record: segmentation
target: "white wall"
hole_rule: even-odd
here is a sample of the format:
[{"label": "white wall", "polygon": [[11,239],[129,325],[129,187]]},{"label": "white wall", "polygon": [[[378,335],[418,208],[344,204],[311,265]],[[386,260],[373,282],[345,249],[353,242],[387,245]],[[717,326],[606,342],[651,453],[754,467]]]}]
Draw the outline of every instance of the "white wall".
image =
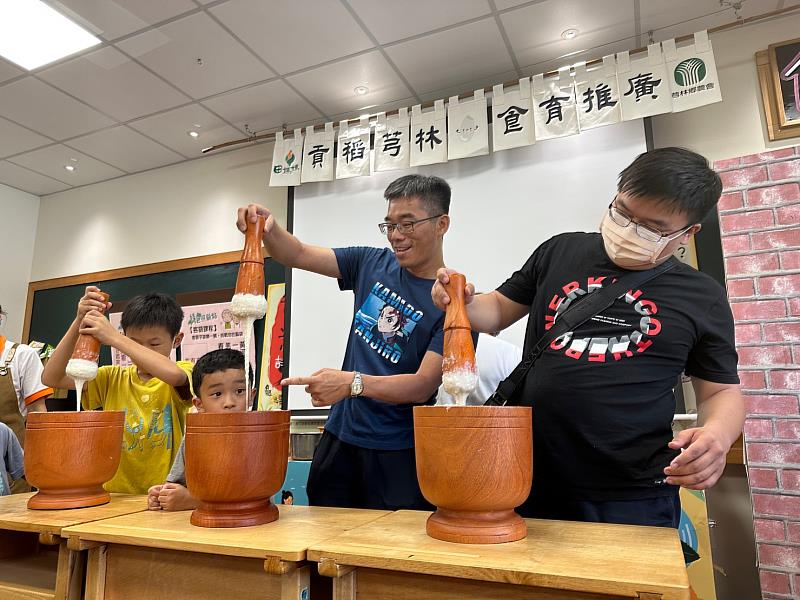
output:
[{"label": "white wall", "polygon": [[22,335],[27,289],[30,278],[40,201],[39,197],[0,184],[0,253],[0,304],[8,314],[8,323],[0,329],[0,333],[12,340],[20,341]]},{"label": "white wall", "polygon": [[242,249],[243,239],[235,226],[237,207],[251,203],[260,203],[271,209],[280,223],[285,224],[286,210],[286,188],[268,188],[268,182],[273,144],[260,144],[237,150],[42,197],[31,279],[39,280]]},{"label": "white wall", "polygon": [[800,31],[800,12],[711,35],[723,98],[723,102],[680,113],[662,115],[652,118],[655,147],[684,146],[703,154],[711,161],[734,157],[798,144],[797,138],[774,142],[768,140],[755,60],[755,52],[766,49],[770,44],[797,38]]}]

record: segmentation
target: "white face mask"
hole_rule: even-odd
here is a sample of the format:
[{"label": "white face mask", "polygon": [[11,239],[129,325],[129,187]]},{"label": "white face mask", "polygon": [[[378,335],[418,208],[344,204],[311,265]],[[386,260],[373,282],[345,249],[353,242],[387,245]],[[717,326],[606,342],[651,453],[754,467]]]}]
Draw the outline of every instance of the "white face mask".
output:
[{"label": "white face mask", "polygon": [[689,227],[670,236],[663,237],[656,241],[645,240],[636,233],[635,225],[631,223],[627,226],[622,226],[615,222],[606,211],[605,216],[602,221],[600,227],[605,249],[608,255],[615,264],[622,267],[633,267],[650,266],[662,262],[668,258],[668,256],[658,260],[664,249],[671,241],[686,233]]}]

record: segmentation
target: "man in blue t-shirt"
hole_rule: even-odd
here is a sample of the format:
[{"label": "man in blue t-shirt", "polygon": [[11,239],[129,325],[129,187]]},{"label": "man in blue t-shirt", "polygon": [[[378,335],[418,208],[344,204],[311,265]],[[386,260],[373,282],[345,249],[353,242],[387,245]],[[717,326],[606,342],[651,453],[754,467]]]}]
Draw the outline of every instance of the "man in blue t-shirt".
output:
[{"label": "man in blue t-shirt", "polygon": [[432,509],[420,492],[416,476],[412,406],[434,402],[442,373],[443,333],[444,312],[434,306],[430,293],[438,269],[444,267],[443,238],[449,227],[450,186],[442,179],[434,176],[406,175],[391,183],[384,192],[389,207],[384,221],[377,226],[387,238],[392,248],[353,247],[332,249],[305,244],[277,224],[268,209],[254,204],[238,210],[238,228],[244,232],[248,218],[266,217],[264,243],[271,256],[286,266],[337,278],[341,289],[354,291],[354,314],[342,369],[323,369],[307,377],[292,377],[283,381],[283,385],[305,385],[315,406],[331,406],[329,418],[313,459],[307,489],[311,505],[395,510],[400,509]]}]

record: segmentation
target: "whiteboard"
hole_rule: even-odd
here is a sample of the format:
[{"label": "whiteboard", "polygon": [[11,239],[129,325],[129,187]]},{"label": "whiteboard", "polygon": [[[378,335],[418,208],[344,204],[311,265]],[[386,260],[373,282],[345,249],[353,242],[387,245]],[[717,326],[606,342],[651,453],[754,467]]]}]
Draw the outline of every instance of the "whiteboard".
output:
[{"label": "whiteboard", "polygon": [[[603,212],[615,195],[617,174],[646,149],[643,121],[637,120],[585,131],[579,135],[539,142],[534,145],[451,162],[406,170],[376,173],[372,176],[308,184],[294,188],[294,234],[305,243],[330,247],[359,245],[389,247],[386,236],[381,235],[376,224],[383,221],[388,207],[382,193],[391,181],[410,172],[437,175],[447,180],[452,189],[451,226],[444,239],[444,256],[447,266],[464,272],[480,291],[492,291],[524,263],[537,246],[554,235],[568,231],[597,231]],[[335,279],[296,270],[292,275],[289,374],[306,375],[324,367],[340,369],[355,308],[353,292],[341,292]],[[289,390],[289,409],[314,408],[301,386]],[[499,335],[522,348],[526,322],[525,318]]]}]

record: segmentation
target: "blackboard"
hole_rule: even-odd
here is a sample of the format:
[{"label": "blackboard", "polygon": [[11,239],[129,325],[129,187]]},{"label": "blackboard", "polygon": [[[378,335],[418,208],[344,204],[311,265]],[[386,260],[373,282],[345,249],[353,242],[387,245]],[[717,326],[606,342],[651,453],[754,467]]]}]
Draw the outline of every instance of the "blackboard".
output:
[{"label": "blackboard", "polygon": [[[25,328],[25,341],[34,340],[56,345],[74,319],[78,303],[87,285],[96,285],[111,296],[114,312],[122,310],[129,300],[138,294],[156,292],[171,294],[183,306],[229,301],[234,292],[239,263],[238,252],[199,258],[89,274],[80,276],[30,283]],[[267,285],[285,282],[285,268],[273,259],[265,258],[265,279]],[[67,400],[50,399],[47,403],[52,410],[68,410],[75,406],[74,391],[70,391]],[[258,320],[254,328],[256,356],[261,357],[264,337],[264,320]],[[102,347],[100,365],[111,364],[111,353],[109,347]],[[230,261],[187,268],[174,268],[195,263],[213,263],[222,260]],[[260,364],[256,364],[256,381],[260,381]]]}]

